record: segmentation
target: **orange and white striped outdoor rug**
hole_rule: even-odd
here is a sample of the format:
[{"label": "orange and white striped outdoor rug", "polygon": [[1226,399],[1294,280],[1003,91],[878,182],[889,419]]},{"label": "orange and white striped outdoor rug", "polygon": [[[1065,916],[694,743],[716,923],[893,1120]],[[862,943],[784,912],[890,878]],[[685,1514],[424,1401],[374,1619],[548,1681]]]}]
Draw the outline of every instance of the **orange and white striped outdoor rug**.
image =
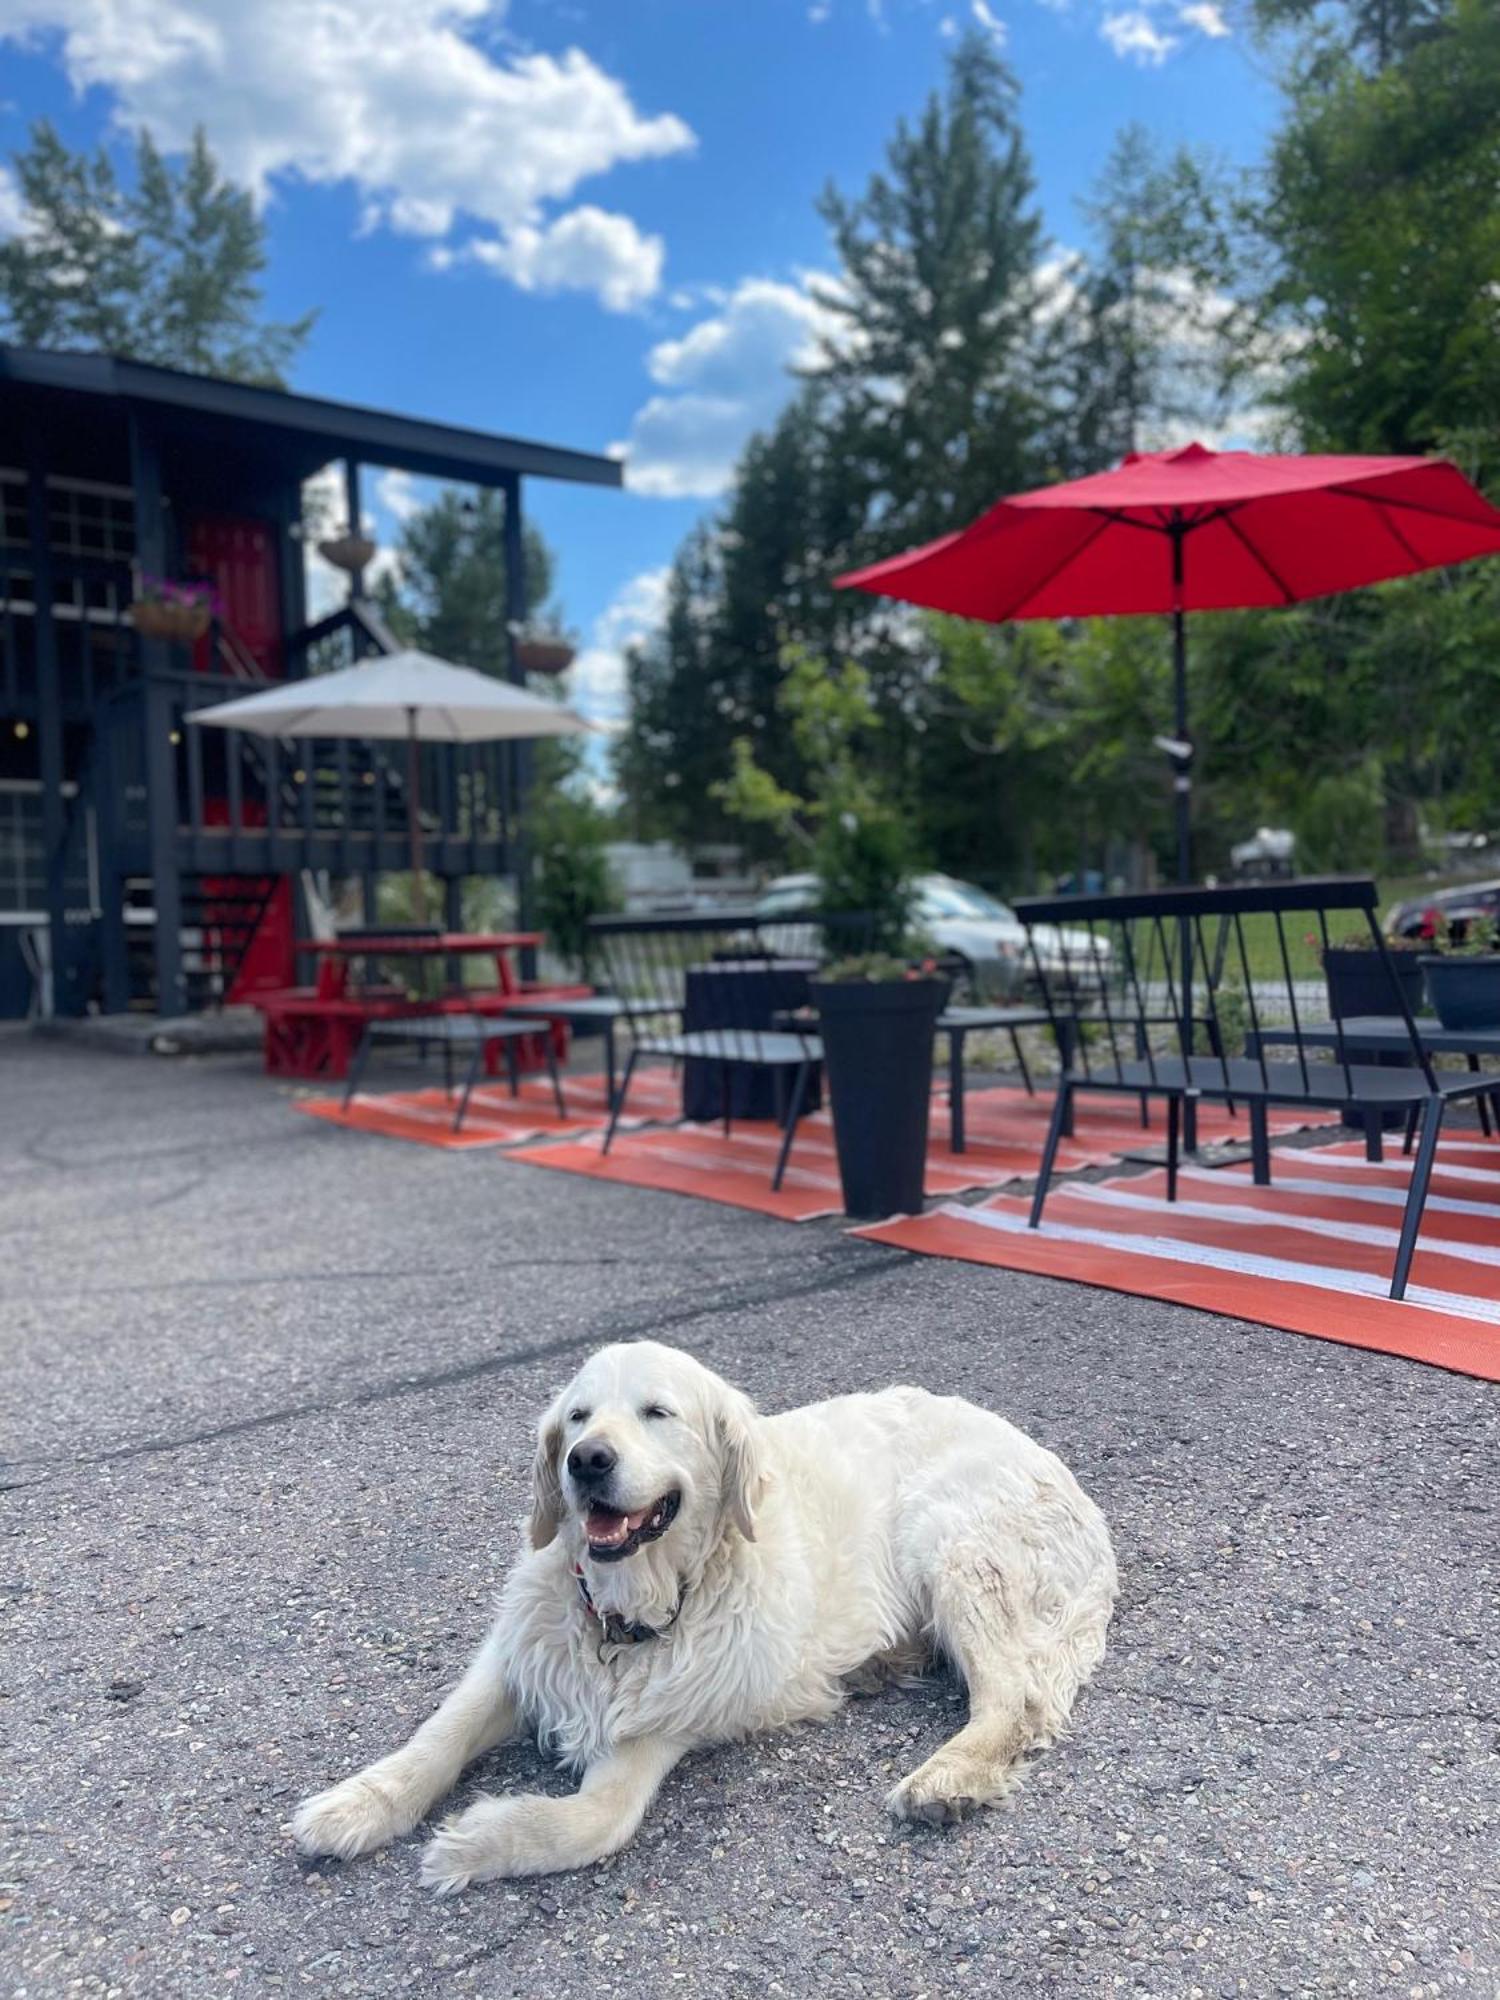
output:
[{"label": "orange and white striped outdoor rug", "polygon": [[[544,1076],[523,1076],[516,1098],[503,1080],[487,1082],[474,1090],[462,1127],[455,1133],[451,1127],[457,1100],[438,1088],[393,1092],[358,1092],[345,1112],[341,1096],[294,1099],[295,1110],[337,1125],[416,1142],[446,1150],[473,1150],[515,1145],[542,1137],[566,1137],[596,1131],[608,1116],[604,1075],[581,1073],[562,1076],[566,1116],[558,1116],[549,1080]],[[680,1115],[681,1083],[665,1071],[643,1072],[630,1088],[629,1125]]]},{"label": "orange and white striped outdoor rug", "polygon": [[1362,1141],[1277,1153],[1272,1187],[1257,1188],[1246,1167],[1182,1169],[1177,1203],[1166,1203],[1164,1172],[1053,1187],[1040,1232],[1027,1229],[1028,1199],[998,1195],[973,1206],[948,1204],[927,1214],[860,1228],[858,1236],[915,1251],[1071,1280],[1184,1305],[1500,1381],[1500,1142],[1455,1136],[1441,1144],[1406,1299],[1398,1304],[1387,1296],[1409,1176],[1409,1161],[1399,1157],[1377,1165],[1365,1161]]},{"label": "orange and white striped outdoor rug", "polygon": [[[621,1132],[606,1157],[597,1135],[572,1144],[547,1145],[515,1156],[530,1164],[620,1184],[699,1197],[796,1222],[843,1213],[832,1119],[824,1110],[801,1122],[780,1191],[769,1186],[782,1134],[769,1120],[736,1122],[727,1138],[719,1126],[678,1124],[670,1129]],[[948,1143],[946,1112],[935,1105],[924,1178],[928,1199],[939,1199],[1037,1174],[1051,1110],[1051,1095],[1030,1097],[1020,1088],[999,1087],[968,1094],[966,1151],[955,1154]],[[1158,1105],[1149,1131],[1141,1128],[1136,1102],[1096,1097],[1079,1100],[1074,1137],[1060,1143],[1058,1172],[1112,1164],[1122,1151],[1164,1141],[1164,1121]],[[1247,1136],[1247,1119],[1230,1117],[1218,1106],[1200,1109],[1201,1143]],[[1276,1114],[1270,1128],[1278,1135],[1299,1128],[1307,1118],[1294,1114]]]}]

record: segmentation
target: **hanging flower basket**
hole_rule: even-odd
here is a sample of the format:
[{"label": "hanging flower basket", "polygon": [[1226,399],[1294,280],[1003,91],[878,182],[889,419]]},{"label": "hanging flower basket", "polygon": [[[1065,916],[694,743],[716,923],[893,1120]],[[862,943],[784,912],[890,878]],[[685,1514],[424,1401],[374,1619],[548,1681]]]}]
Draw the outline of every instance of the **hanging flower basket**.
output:
[{"label": "hanging flower basket", "polygon": [[317,544],[319,554],[333,566],[352,575],[361,572],[372,562],[377,552],[377,545],[372,539],[361,534],[347,533],[322,540]]},{"label": "hanging flower basket", "polygon": [[216,596],[212,584],[178,583],[142,577],[137,597],[128,609],[131,623],[142,636],[177,644],[193,644],[207,632],[216,610]]},{"label": "hanging flower basket", "polygon": [[524,672],[553,676],[563,673],[573,664],[576,650],[563,639],[548,636],[522,635],[516,639],[516,655],[518,664]]}]

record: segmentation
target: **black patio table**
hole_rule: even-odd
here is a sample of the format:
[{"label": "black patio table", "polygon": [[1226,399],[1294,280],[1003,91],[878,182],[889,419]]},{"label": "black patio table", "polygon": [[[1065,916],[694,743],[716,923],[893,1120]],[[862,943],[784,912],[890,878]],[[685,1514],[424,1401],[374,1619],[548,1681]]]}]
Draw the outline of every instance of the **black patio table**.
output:
[{"label": "black patio table", "polygon": [[510,1095],[516,1098],[519,1090],[518,1041],[536,1036],[541,1039],[558,1117],[566,1117],[566,1108],[546,1020],[532,1017],[453,1013],[441,1015],[426,1014],[368,1021],[349,1071],[343,1099],[344,1112],[350,1108],[377,1040],[414,1043],[423,1055],[432,1044],[442,1050],[445,1097],[452,1099],[454,1086],[453,1051],[466,1051],[469,1060],[450,1129],[460,1131],[488,1048],[497,1043],[504,1047],[509,1073]]},{"label": "black patio table", "polygon": [[[781,1016],[794,1013],[807,1004],[810,980],[819,969],[816,959],[769,959],[762,956],[687,967],[684,976],[683,1031],[718,1031],[773,1032]],[[690,1122],[712,1123],[724,1117],[724,1086],[727,1078],[732,1119],[779,1119],[783,1108],[777,1103],[778,1072],[748,1063],[727,1066],[708,1059],[687,1059],[683,1066],[683,1117]],[[819,1108],[819,1074],[815,1068],[808,1080],[802,1115]]]},{"label": "black patio table", "polygon": [[[950,1147],[955,1154],[966,1151],[965,1104],[965,1042],[971,1032],[1000,1031],[1009,1033],[1015,1060],[1028,1095],[1034,1095],[1034,1085],[1018,1036],[1022,1028],[1047,1028],[1050,1024],[1046,1009],[1017,1006],[949,1006],[937,1019],[936,1030],[948,1036],[949,1067]],[[1070,1062],[1074,1027],[1071,1021],[1058,1029],[1064,1068]]]},{"label": "black patio table", "polygon": [[[1326,1021],[1263,1029],[1246,1035],[1246,1057],[1258,1058],[1262,1047],[1308,1045],[1337,1048],[1340,1038],[1352,1055],[1388,1054],[1411,1055],[1411,1038],[1406,1024],[1400,1016],[1349,1016],[1340,1022]],[[1433,1018],[1418,1017],[1414,1024],[1423,1048],[1432,1053],[1464,1054],[1471,1072],[1480,1073],[1482,1056],[1500,1059],[1500,1027],[1449,1029]],[[1378,1162],[1382,1155],[1378,1118],[1366,1121],[1367,1154]],[[1492,1127],[1484,1095],[1475,1098],[1483,1131],[1488,1135]],[[1492,1100],[1497,1124],[1500,1128],[1500,1073]],[[1409,1151],[1414,1128],[1408,1115],[1406,1147]]]}]

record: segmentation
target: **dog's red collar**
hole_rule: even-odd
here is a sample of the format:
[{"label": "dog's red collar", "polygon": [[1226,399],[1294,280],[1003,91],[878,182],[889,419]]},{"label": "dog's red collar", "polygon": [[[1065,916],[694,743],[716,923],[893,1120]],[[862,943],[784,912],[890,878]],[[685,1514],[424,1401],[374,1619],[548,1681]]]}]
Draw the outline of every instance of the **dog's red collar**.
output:
[{"label": "dog's red collar", "polygon": [[681,1595],[671,1617],[662,1627],[655,1627],[639,1622],[626,1620],[616,1611],[601,1613],[593,1600],[582,1565],[574,1563],[573,1571],[586,1614],[600,1625],[604,1642],[616,1645],[633,1645],[653,1640],[670,1631],[680,1616],[682,1605]]}]

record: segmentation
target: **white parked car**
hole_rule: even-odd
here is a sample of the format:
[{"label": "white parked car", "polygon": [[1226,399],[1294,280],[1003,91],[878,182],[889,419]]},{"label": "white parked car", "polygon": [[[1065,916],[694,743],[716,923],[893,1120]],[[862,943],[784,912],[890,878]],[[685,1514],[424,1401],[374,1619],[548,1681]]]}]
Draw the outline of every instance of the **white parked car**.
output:
[{"label": "white parked car", "polygon": [[[1009,907],[974,885],[940,874],[925,874],[914,879],[913,923],[945,954],[958,960],[976,997],[987,1001],[1016,999],[1037,983],[1025,928]],[[1036,933],[1037,951],[1049,976],[1068,971],[1076,985],[1087,987],[1098,983],[1087,931],[1041,926]],[[759,919],[788,916],[819,907],[818,877],[805,873],[773,879],[753,910]],[[1107,971],[1110,946],[1101,936],[1097,945],[1097,967]],[[799,947],[791,935],[777,942],[789,952]]]}]

